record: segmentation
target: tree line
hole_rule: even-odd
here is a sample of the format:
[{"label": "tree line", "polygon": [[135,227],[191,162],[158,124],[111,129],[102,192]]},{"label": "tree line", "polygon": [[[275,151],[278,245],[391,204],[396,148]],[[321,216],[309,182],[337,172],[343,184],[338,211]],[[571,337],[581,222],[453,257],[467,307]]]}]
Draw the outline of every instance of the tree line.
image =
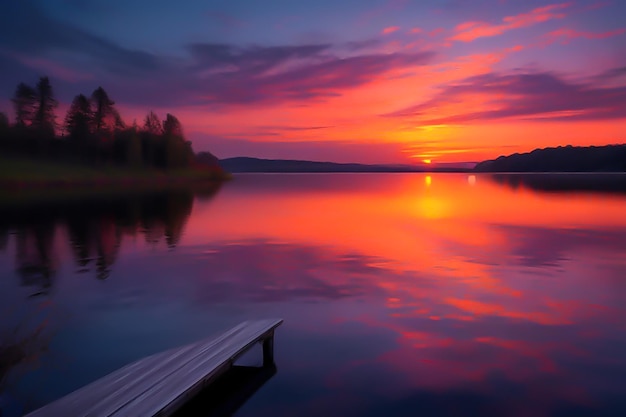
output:
[{"label": "tree line", "polygon": [[185,139],[180,121],[170,113],[162,122],[152,110],[147,114],[141,127],[135,122],[130,126],[125,124],[113,101],[102,87],[96,88],[90,96],[79,94],[75,96],[62,122],[57,121],[56,111],[59,105],[48,77],[41,77],[35,86],[19,83],[12,99],[14,111],[14,123],[10,123],[6,114],[0,112],[0,152],[11,154],[54,159],[64,161],[78,161],[99,165],[115,165],[131,167],[151,167],[161,169],[176,169],[189,167],[195,162],[195,156],[190,142]]}]

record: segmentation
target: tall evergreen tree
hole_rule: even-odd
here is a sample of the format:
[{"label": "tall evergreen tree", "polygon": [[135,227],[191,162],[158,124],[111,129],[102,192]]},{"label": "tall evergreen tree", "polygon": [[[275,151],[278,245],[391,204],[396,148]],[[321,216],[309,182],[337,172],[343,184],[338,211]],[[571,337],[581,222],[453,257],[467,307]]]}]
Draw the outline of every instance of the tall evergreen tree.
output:
[{"label": "tall evergreen tree", "polygon": [[163,131],[165,135],[169,135],[176,136],[181,138],[185,137],[183,135],[182,126],[179,120],[173,115],[168,113],[163,123]]},{"label": "tall evergreen tree", "polygon": [[56,116],[54,112],[58,106],[58,102],[54,97],[53,90],[48,77],[41,77],[36,87],[36,92],[37,104],[32,126],[45,132],[54,135]]},{"label": "tall evergreen tree", "polygon": [[144,123],[144,128],[143,126],[144,131],[153,135],[159,135],[163,134],[163,127],[157,115],[151,110],[146,116]]},{"label": "tall evergreen tree", "polygon": [[4,130],[9,128],[9,121],[7,116],[4,112],[0,112],[0,131],[4,131]]},{"label": "tall evergreen tree", "polygon": [[[5,113],[1,112],[0,113],[0,148],[6,147],[9,140],[10,140],[9,135],[9,133],[10,127],[8,118]],[[0,246],[1,248],[1,243]]]},{"label": "tall evergreen tree", "polygon": [[20,83],[17,87],[12,100],[15,112],[15,124],[21,127],[30,126],[33,122],[37,107],[37,95],[34,88],[24,83]]},{"label": "tall evergreen tree", "polygon": [[89,99],[84,94],[79,94],[74,98],[65,118],[65,127],[72,140],[83,142],[88,138],[91,131],[93,119],[93,113]]},{"label": "tall evergreen tree", "polygon": [[93,124],[96,132],[100,132],[104,130],[111,130],[123,128],[123,123],[117,110],[114,106],[115,102],[111,100],[106,92],[102,87],[99,87],[92,93],[91,97],[93,108]]},{"label": "tall evergreen tree", "polygon": [[182,126],[179,120],[174,116],[170,114],[167,114],[166,119],[163,123],[164,139],[164,145],[165,167],[169,169],[175,169],[188,167],[192,163],[194,156],[193,152],[191,148],[191,143],[185,140],[183,133]]},{"label": "tall evergreen tree", "polygon": [[146,163],[155,167],[164,168],[165,164],[165,152],[162,133],[163,133],[163,126],[157,115],[151,110],[145,117],[141,134],[143,158]]}]

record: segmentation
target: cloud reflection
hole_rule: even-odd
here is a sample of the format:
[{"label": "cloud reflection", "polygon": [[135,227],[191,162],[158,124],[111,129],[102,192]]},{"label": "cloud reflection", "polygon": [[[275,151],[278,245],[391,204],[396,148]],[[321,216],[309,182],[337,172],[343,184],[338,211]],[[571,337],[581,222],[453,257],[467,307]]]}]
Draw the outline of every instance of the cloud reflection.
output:
[{"label": "cloud reflection", "polygon": [[[431,174],[430,187],[421,175],[344,175],[242,176],[225,187],[211,203],[191,199],[187,194],[152,200],[134,207],[156,207],[152,223],[143,216],[119,216],[126,220],[113,267],[107,281],[60,279],[53,293],[84,322],[91,341],[108,340],[112,336],[156,349],[152,342],[182,334],[191,339],[230,320],[271,315],[286,317],[277,355],[281,371],[246,413],[289,415],[297,407],[301,415],[376,415],[387,408],[397,415],[433,414],[464,415],[618,415],[626,409],[622,395],[626,372],[625,286],[623,195],[580,191],[545,194],[525,187],[513,188],[493,181],[489,176],[477,175],[473,186],[464,175]],[[172,249],[142,241],[152,235],[162,242],[165,229],[182,230],[167,224],[185,226]],[[54,266],[72,262],[73,252],[59,238]],[[94,210],[94,217],[82,219],[93,230],[110,213]],[[60,218],[55,229],[63,230],[68,219]],[[124,214],[130,204],[114,205]],[[7,251],[15,250],[10,236]]]}]

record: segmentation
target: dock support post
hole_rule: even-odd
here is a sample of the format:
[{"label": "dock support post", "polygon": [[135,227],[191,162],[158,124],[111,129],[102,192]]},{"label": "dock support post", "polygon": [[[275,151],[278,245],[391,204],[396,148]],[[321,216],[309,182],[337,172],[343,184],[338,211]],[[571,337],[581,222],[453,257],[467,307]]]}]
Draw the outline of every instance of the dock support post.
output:
[{"label": "dock support post", "polygon": [[266,367],[272,366],[274,363],[274,354],[273,350],[274,340],[274,331],[263,341],[263,366]]}]

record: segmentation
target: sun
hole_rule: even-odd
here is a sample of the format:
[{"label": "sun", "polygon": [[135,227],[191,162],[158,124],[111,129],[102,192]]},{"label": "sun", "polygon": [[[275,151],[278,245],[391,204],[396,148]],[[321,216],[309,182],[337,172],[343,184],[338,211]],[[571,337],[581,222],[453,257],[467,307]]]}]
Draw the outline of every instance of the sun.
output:
[{"label": "sun", "polygon": [[422,162],[426,164],[430,164],[432,163],[431,159],[422,159]]}]

